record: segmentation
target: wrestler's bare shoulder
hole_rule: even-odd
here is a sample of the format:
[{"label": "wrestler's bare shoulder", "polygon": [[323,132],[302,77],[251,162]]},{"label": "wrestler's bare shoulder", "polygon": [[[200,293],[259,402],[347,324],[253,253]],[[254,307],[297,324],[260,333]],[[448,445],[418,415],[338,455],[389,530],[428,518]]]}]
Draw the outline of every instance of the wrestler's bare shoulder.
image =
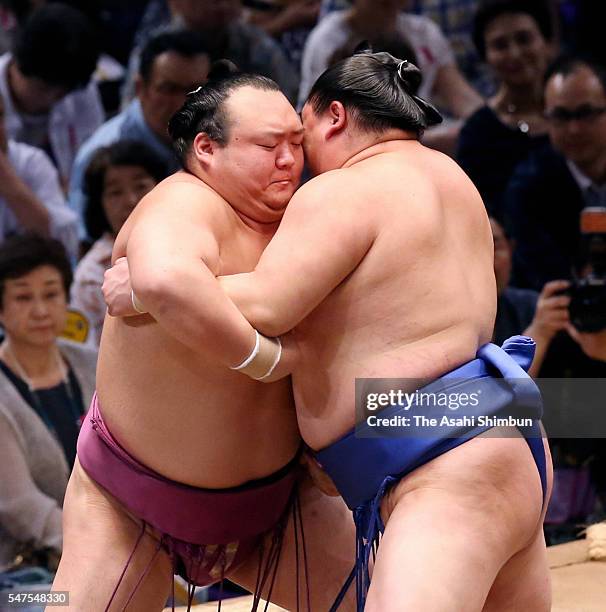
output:
[{"label": "wrestler's bare shoulder", "polygon": [[[373,170],[388,175],[396,173],[401,177],[406,176],[406,180],[431,185],[438,188],[446,186],[450,195],[464,193],[468,195],[476,191],[472,182],[457,163],[450,156],[425,146],[417,141],[395,141],[391,146],[386,146],[380,153],[365,160],[365,164],[359,166],[367,171]],[[384,143],[388,145],[392,143]]]},{"label": "wrestler's bare shoulder", "polygon": [[399,199],[409,193],[412,201],[419,201],[419,195],[425,199],[447,194],[450,199],[460,197],[465,199],[478,200],[479,196],[472,182],[453,159],[442,153],[429,148],[414,140],[394,140],[372,147],[356,156],[342,168],[319,175],[304,185],[295,195],[309,197],[321,200],[339,198],[351,203],[358,201],[367,206],[369,193],[374,199],[397,194]]},{"label": "wrestler's bare shoulder", "polygon": [[[350,220],[354,218],[364,224],[372,224],[375,228],[374,234],[387,229],[399,230],[414,226],[416,238],[431,232],[442,223],[444,205],[467,207],[471,202],[480,211],[483,207],[474,187],[457,165],[442,154],[436,153],[437,159],[423,148],[414,148],[413,152],[392,147],[356,162],[350,166],[327,172],[314,178],[299,189],[289,205],[289,209],[305,208],[305,220],[309,221],[311,213],[316,212],[319,217],[326,218],[330,211]],[[428,157],[435,161],[431,167],[417,157],[426,157],[426,152]]]},{"label": "wrestler's bare shoulder", "polygon": [[228,203],[215,191],[194,175],[182,171],[174,174],[162,181],[143,198],[136,209],[138,216],[160,209],[170,213],[186,213],[186,218],[199,217],[209,219],[217,215],[223,215],[229,207]]},{"label": "wrestler's bare shoulder", "polygon": [[200,179],[189,173],[182,171],[174,174],[165,179],[144,196],[121,229],[115,242],[112,260],[125,255],[127,243],[134,228],[143,224],[148,225],[152,224],[157,230],[163,228],[175,234],[185,235],[194,234],[201,227],[208,229],[218,240],[234,222],[234,214],[228,203]]},{"label": "wrestler's bare shoulder", "polygon": [[291,203],[296,203],[300,201],[315,202],[323,196],[330,197],[338,196],[343,187],[343,183],[345,175],[346,169],[335,169],[323,173],[316,176],[302,185],[296,192],[292,198]]},{"label": "wrestler's bare shoulder", "polygon": [[328,171],[315,177],[300,187],[294,195],[286,211],[303,208],[311,213],[315,210],[321,211],[325,209],[343,208],[353,213],[357,206],[363,206],[367,209],[367,199],[366,194],[371,190],[368,181],[368,176],[352,167],[353,168],[344,168]]}]

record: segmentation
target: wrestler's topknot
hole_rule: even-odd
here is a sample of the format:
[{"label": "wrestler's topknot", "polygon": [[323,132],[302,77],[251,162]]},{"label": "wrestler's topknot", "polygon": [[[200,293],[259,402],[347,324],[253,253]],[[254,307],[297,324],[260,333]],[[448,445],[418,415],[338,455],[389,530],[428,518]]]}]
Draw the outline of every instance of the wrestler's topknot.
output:
[{"label": "wrestler's topknot", "polygon": [[227,143],[229,135],[229,123],[227,114],[225,110],[225,102],[235,90],[247,86],[266,91],[281,91],[279,85],[271,79],[260,75],[244,73],[239,71],[235,64],[227,60],[219,60],[213,63],[207,82],[188,94],[185,102],[179,111],[174,114],[169,123],[168,130],[176,155],[184,168],[186,167],[189,151],[197,133],[206,133],[210,139],[223,146]]},{"label": "wrestler's topknot", "polygon": [[393,128],[401,129],[420,135],[424,129],[441,122],[442,118],[438,110],[425,100],[415,95],[421,80],[421,72],[412,62],[399,59],[386,52],[374,52],[364,49],[350,57],[343,59],[326,70],[318,79],[312,88],[308,100],[315,113],[320,114],[328,108],[332,101],[340,101],[352,114],[361,129],[378,132]]},{"label": "wrestler's topknot", "polygon": [[227,59],[221,59],[214,62],[213,63],[207,77],[208,81],[216,81],[225,79],[241,72],[240,71],[236,64]]}]

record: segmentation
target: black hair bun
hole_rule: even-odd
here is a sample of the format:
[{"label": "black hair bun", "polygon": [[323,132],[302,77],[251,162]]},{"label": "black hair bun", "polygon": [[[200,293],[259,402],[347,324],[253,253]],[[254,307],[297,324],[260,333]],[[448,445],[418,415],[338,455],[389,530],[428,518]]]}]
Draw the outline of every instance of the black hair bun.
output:
[{"label": "black hair bun", "polygon": [[419,68],[413,63],[407,60],[403,60],[398,63],[396,68],[399,79],[402,81],[405,91],[411,95],[418,90],[422,80],[422,74]]},{"label": "black hair bun", "polygon": [[221,59],[214,62],[211,67],[208,77],[208,81],[215,80],[221,80],[226,78],[232,75],[240,72],[236,64],[231,61],[227,59]]}]

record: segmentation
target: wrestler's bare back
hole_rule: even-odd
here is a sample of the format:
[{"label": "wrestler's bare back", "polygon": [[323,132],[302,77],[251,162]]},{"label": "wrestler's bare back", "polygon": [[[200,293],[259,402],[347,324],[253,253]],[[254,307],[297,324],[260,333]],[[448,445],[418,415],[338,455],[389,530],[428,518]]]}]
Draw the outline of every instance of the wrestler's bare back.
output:
[{"label": "wrestler's bare back", "polygon": [[[251,380],[218,364],[211,346],[193,350],[173,337],[149,316],[122,319],[106,316],[101,343],[97,377],[98,393],[102,414],[115,438],[142,463],[168,478],[195,486],[214,488],[228,487],[270,474],[288,462],[297,451],[299,441],[288,379],[266,385]],[[207,265],[214,275],[251,270],[271,235],[265,237],[247,227],[226,203],[198,179],[187,173],[181,172],[168,178],[145,197],[126,223],[116,241],[112,260],[126,255],[133,229],[146,222],[156,227],[147,237],[150,251],[169,241],[171,248],[179,248],[179,243],[191,245],[200,240],[204,230],[209,228],[215,244],[204,248],[208,255],[199,265]],[[170,213],[170,230],[162,217]],[[164,236],[167,230],[179,235]]]},{"label": "wrestler's bare back", "polygon": [[361,377],[402,378],[434,378],[473,358],[479,346],[491,339],[496,306],[492,237],[482,202],[475,189],[450,159],[413,141],[397,141],[381,145],[384,151],[341,171],[342,197],[352,202],[349,214],[358,216],[377,229],[376,237],[357,269],[295,329],[301,357],[293,376],[293,385],[302,436],[316,448],[322,448],[335,441],[353,426],[354,380]]}]

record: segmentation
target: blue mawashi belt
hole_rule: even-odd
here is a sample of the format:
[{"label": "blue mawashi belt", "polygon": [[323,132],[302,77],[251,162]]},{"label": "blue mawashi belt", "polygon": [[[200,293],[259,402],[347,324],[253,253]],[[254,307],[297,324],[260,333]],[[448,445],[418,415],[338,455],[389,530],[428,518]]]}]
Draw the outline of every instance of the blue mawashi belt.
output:
[{"label": "blue mawashi belt", "polygon": [[[366,595],[370,582],[368,567],[369,557],[384,527],[380,518],[380,502],[386,490],[409,472],[493,427],[489,425],[471,427],[456,425],[433,428],[431,436],[425,434],[417,436],[408,434],[404,437],[394,437],[391,427],[371,426],[365,421],[335,443],[316,453],[316,457],[331,478],[353,514],[357,533],[356,565],[331,610],[335,610],[341,602],[351,582],[356,578],[359,611],[363,610]],[[506,341],[501,348],[493,344],[486,344],[479,349],[475,359],[459,367],[420,389],[417,393],[481,393],[482,398],[475,411],[468,406],[465,411],[468,415],[495,417],[505,411],[526,417],[531,424],[524,427],[518,427],[527,441],[540,474],[544,497],[546,492],[546,464],[540,422],[543,410],[540,391],[527,372],[534,356],[535,343],[530,337],[514,336]],[[411,413],[415,407],[426,412],[425,406],[416,406],[413,402],[409,407],[391,406],[378,413],[381,419]]]}]

